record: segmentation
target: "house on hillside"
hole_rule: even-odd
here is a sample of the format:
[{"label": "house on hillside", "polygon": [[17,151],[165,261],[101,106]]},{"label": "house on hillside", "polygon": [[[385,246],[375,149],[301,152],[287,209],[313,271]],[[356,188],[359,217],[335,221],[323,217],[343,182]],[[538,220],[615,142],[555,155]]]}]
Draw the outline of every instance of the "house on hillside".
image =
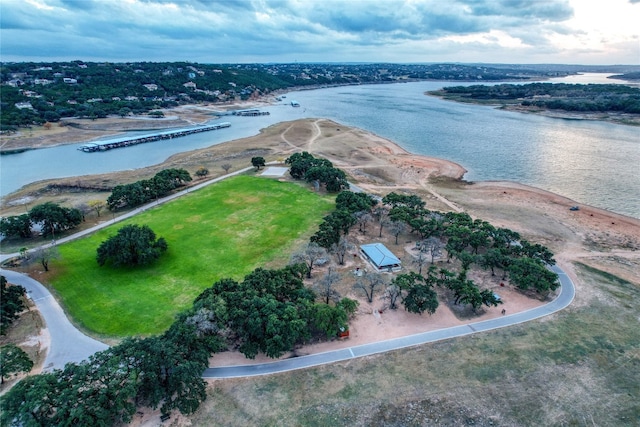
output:
[{"label": "house on hillside", "polygon": [[401,262],[386,246],[381,243],[372,243],[374,244],[361,245],[360,248],[361,253],[377,271],[381,271],[392,272],[401,270]]}]

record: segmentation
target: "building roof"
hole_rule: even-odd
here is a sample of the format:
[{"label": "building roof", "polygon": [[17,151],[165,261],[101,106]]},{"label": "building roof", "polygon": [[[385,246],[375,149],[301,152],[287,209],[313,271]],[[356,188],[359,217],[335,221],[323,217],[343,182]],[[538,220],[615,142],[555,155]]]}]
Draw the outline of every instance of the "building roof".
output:
[{"label": "building roof", "polygon": [[375,243],[371,244],[363,245],[362,244],[361,249],[370,260],[379,267],[383,267],[397,265],[401,264],[401,261],[381,243]]}]

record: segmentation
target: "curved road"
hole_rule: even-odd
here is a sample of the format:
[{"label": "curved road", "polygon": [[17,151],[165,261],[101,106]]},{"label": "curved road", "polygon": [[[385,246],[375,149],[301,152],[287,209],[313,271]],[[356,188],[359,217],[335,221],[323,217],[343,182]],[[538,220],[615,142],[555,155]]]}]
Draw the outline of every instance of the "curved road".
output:
[{"label": "curved road", "polygon": [[[575,287],[570,278],[556,265],[551,269],[558,274],[561,285],[559,295],[551,302],[540,307],[509,315],[465,325],[448,328],[332,351],[261,364],[208,368],[202,375],[206,378],[229,378],[264,375],[326,364],[447,339],[500,328],[536,319],[553,313],[563,309],[571,303],[575,294]],[[50,347],[43,367],[44,371],[63,368],[66,363],[83,361],[95,353],[107,349],[107,345],[83,334],[69,321],[61,307],[44,285],[26,275],[9,270],[0,269],[0,274],[5,276],[9,282],[23,286],[40,311],[50,335]],[[208,181],[141,207],[121,216],[70,236],[58,240],[55,244],[70,241],[135,215],[155,205],[164,203],[192,191],[234,175],[240,174],[253,168],[249,167],[230,174]],[[0,254],[0,262],[20,254]]]},{"label": "curved road", "polygon": [[23,274],[8,270],[0,269],[0,274],[6,277],[8,282],[25,287],[29,298],[33,300],[43,318],[50,337],[50,344],[43,368],[44,372],[56,369],[61,369],[69,362],[79,363],[93,354],[108,348],[106,344],[89,337],[82,333],[69,321],[61,307],[46,287],[39,282]]},{"label": "curved road", "polygon": [[209,368],[203,374],[203,378],[231,378],[264,375],[311,367],[370,355],[447,339],[500,328],[533,320],[554,313],[567,307],[572,301],[575,295],[575,287],[570,278],[559,267],[555,266],[551,269],[558,274],[561,285],[560,294],[551,302],[543,306],[510,315],[464,325],[437,330],[348,348],[273,362],[260,364]]}]

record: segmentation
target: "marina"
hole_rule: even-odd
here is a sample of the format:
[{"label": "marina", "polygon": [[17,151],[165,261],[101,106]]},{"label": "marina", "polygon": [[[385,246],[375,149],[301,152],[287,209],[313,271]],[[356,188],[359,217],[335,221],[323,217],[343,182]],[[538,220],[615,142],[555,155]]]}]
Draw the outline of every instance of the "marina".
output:
[{"label": "marina", "polygon": [[251,109],[249,110],[245,110],[235,111],[231,114],[233,115],[242,116],[249,116],[253,117],[257,116],[268,115],[271,113],[267,111],[261,111],[257,109]]},{"label": "marina", "polygon": [[231,127],[231,123],[224,122],[211,125],[195,128],[167,131],[133,138],[127,137],[98,142],[93,142],[81,145],[78,150],[89,153],[90,152],[106,151],[111,149],[131,146],[156,141],[176,138],[199,133]]}]

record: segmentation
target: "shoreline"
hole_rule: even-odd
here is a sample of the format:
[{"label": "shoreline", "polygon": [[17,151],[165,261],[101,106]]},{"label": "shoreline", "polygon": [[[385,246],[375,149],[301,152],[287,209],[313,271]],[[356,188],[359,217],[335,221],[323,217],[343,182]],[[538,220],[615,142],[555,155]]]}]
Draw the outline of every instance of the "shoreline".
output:
[{"label": "shoreline", "polygon": [[611,112],[585,112],[545,109],[537,107],[526,107],[521,105],[515,104],[492,102],[481,102],[470,99],[461,99],[429,92],[424,92],[424,96],[430,96],[438,98],[445,101],[488,107],[525,114],[533,114],[555,119],[566,120],[575,120],[598,121],[618,125],[640,127],[640,115]]}]

